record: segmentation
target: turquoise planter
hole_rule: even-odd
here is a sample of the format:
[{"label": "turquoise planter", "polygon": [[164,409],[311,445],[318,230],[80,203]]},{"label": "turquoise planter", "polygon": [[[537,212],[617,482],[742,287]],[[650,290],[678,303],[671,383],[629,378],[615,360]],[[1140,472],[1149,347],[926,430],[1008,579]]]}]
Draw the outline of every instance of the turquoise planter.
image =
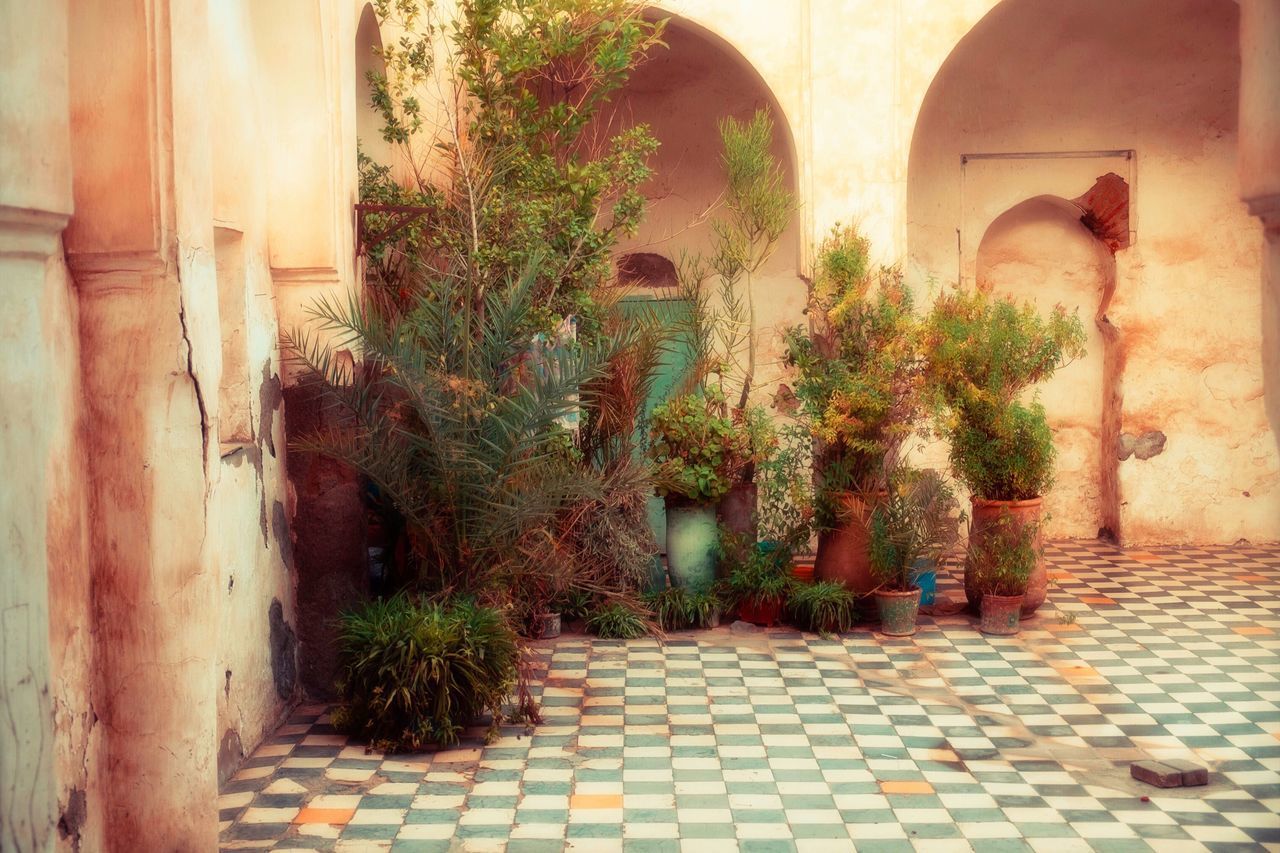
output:
[{"label": "turquoise planter", "polygon": [[689,588],[704,588],[714,583],[718,535],[716,510],[714,505],[687,504],[668,504],[666,510],[667,555],[672,585]]}]

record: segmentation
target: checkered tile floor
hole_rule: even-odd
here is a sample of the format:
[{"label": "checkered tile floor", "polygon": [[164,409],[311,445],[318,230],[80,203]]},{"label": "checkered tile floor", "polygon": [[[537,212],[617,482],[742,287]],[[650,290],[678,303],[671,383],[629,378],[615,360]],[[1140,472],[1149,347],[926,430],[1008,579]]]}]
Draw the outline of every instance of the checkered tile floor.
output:
[{"label": "checkered tile floor", "polygon": [[[728,629],[625,643],[566,638],[542,650],[544,724],[531,733],[513,727],[488,746],[476,735],[455,749],[422,755],[377,756],[335,733],[322,706],[304,707],[248,760],[220,797],[223,849],[552,851],[556,850],[979,850],[1280,850],[1280,548],[1161,549],[1128,553],[1093,542],[1062,542],[1049,546],[1054,581],[1049,602],[1015,639],[979,635],[966,616],[923,618],[915,638],[889,640],[865,628],[832,639],[783,630],[737,636]],[[1161,791],[1129,780],[1128,764],[1141,757],[1188,757],[1210,767],[1210,787]],[[957,596],[953,580],[940,591]]]}]

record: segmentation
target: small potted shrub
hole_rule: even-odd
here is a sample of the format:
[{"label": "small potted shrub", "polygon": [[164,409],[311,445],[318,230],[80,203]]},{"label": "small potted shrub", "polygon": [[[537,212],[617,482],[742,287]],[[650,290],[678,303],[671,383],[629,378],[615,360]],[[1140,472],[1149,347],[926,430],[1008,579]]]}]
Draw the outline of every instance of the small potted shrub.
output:
[{"label": "small potted shrub", "polygon": [[820,581],[813,583],[798,583],[792,589],[788,607],[788,613],[793,623],[801,629],[823,634],[832,633],[843,633],[851,629],[857,618],[857,597],[842,585],[831,581]]},{"label": "small potted shrub", "polygon": [[888,495],[871,510],[869,557],[874,574],[879,584],[874,593],[883,633],[892,636],[908,636],[914,633],[922,594],[915,577],[917,565],[922,560],[937,563],[957,541],[959,523],[963,518],[951,489],[941,475],[933,471],[918,471],[902,468],[890,475]]},{"label": "small potted shrub", "polygon": [[373,748],[391,751],[417,751],[430,744],[450,745],[456,743],[462,730],[484,712],[491,714],[495,725],[500,721],[502,705],[515,685],[519,655],[516,636],[501,612],[466,601],[439,603],[418,601],[403,592],[387,599],[371,601],[341,617],[339,635],[341,675],[337,690],[346,704],[333,716],[337,728],[368,741]]},{"label": "small potted shrub", "polygon": [[[1053,481],[1054,441],[1041,404],[1018,399],[1029,388],[1051,377],[1056,370],[1084,353],[1085,334],[1078,318],[1058,306],[1044,319],[1032,306],[978,292],[960,291],[939,298],[926,324],[927,375],[931,396],[942,417],[942,432],[949,439],[952,469],[972,494],[970,538],[976,545],[967,555],[965,575],[966,596],[972,609],[978,608],[983,594],[976,578],[986,568],[975,562],[990,550],[983,546],[991,527],[1007,515],[1014,524],[1039,528],[1042,497]],[[1038,561],[1029,579],[1022,615],[1030,616],[1046,598],[1047,573],[1042,559]]]},{"label": "small potted shrub", "polygon": [[650,457],[655,464],[655,481],[658,492],[666,500],[667,550],[672,586],[709,587],[714,580],[718,535],[716,504],[729,490],[735,477],[750,458],[749,437],[728,417],[718,414],[723,408],[723,397],[713,388],[698,393],[675,397],[655,407],[651,417]]},{"label": "small potted shrub", "polygon": [[1028,583],[1041,559],[1038,526],[1024,523],[1007,511],[986,529],[988,534],[978,541],[971,540],[969,546],[972,564],[977,567],[975,582],[981,593],[979,609],[981,632],[992,635],[1005,636],[1017,634]]},{"label": "small potted shrub", "polygon": [[795,328],[786,335],[787,360],[795,375],[795,387],[779,391],[810,430],[814,444],[815,520],[819,535],[814,577],[839,582],[860,595],[869,594],[876,585],[868,557],[868,525],[874,504],[884,496],[883,471],[896,460],[904,441],[917,431],[922,410],[923,360],[920,345],[921,323],[913,311],[913,298],[898,269],[872,266],[869,241],[854,228],[836,228],[820,247],[807,307],[813,331]]},{"label": "small potted shrub", "polygon": [[722,540],[721,548],[722,558],[728,567],[727,577],[721,583],[721,594],[726,601],[736,607],[739,619],[759,625],[772,626],[778,623],[796,583],[791,573],[791,551],[785,547],[767,550],[759,548],[756,544],[727,533]]}]

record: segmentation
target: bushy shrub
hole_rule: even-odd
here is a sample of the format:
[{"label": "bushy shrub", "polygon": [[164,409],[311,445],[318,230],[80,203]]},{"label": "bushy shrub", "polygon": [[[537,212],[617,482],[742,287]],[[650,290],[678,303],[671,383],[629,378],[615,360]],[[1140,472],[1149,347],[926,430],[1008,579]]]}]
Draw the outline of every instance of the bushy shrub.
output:
[{"label": "bushy shrub", "polygon": [[721,594],[727,603],[736,606],[760,607],[785,606],[797,584],[791,572],[792,552],[784,545],[776,550],[764,550],[744,537],[723,531],[720,544],[720,565],[727,568],[727,575],[721,584]]},{"label": "bushy shrub", "polygon": [[713,388],[703,392],[675,397],[655,407],[651,417],[651,441],[649,453],[656,466],[655,480],[659,494],[677,496],[700,503],[713,503],[726,494],[732,486],[736,476],[751,459],[750,436],[732,418],[722,414],[725,402],[719,391]]},{"label": "bushy shrub", "polygon": [[335,717],[335,723],[350,734],[367,740],[375,748],[389,750],[417,750],[431,743],[455,744],[462,729],[486,711],[498,721],[502,706],[515,683],[518,660],[517,639],[501,612],[467,602],[445,604],[416,602],[404,593],[387,599],[370,602],[342,616],[339,640],[342,672],[338,690],[347,704]]},{"label": "bushy shrub", "polygon": [[649,631],[648,625],[644,617],[630,606],[618,601],[610,601],[599,606],[586,618],[586,628],[601,639],[633,639],[646,635]]},{"label": "bushy shrub", "polygon": [[1054,454],[1052,436],[1041,405],[1018,400],[1023,391],[1045,380],[1067,363],[1084,355],[1085,334],[1078,317],[1058,305],[1044,318],[1031,305],[974,291],[959,291],[939,297],[925,327],[928,383],[931,399],[942,417],[943,431],[950,440],[953,471],[977,497],[989,500],[1021,500],[1040,496],[1051,486]]},{"label": "bushy shrub", "polygon": [[984,595],[1015,596],[1025,594],[1031,575],[1040,559],[1039,523],[1022,523],[1006,510],[982,537],[971,537],[969,548],[969,563],[976,568],[976,586]]},{"label": "bushy shrub", "polygon": [[819,528],[836,526],[841,495],[851,492],[867,492],[879,487],[885,464],[895,459],[903,442],[918,429],[922,412],[924,364],[921,351],[920,322],[913,309],[913,297],[897,268],[872,266],[869,242],[853,227],[835,228],[819,248],[817,267],[809,295],[808,311],[813,329],[793,328],[786,334],[787,359],[796,376],[792,407],[815,439],[816,517]]},{"label": "bushy shrub", "polygon": [[842,633],[853,627],[857,617],[857,604],[855,595],[838,582],[821,581],[811,584],[797,584],[792,591],[788,606],[789,615],[795,625],[801,629],[821,633]]}]

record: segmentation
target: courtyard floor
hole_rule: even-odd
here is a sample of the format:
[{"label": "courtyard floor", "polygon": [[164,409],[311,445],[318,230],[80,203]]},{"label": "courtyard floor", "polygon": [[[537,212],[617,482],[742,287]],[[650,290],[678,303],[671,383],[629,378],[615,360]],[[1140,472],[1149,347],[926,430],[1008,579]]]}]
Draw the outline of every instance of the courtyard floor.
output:
[{"label": "courtyard floor", "polygon": [[[979,850],[1280,850],[1280,549],[1244,547],[1123,551],[1094,542],[1058,542],[1048,547],[1053,579],[1049,602],[1016,638],[988,638],[966,616],[924,617],[914,638],[889,639],[864,628],[830,639],[784,629],[737,635],[729,629],[623,642],[567,637],[539,649],[545,723],[530,732],[515,726],[486,746],[477,733],[458,748],[420,755],[381,756],[334,732],[323,706],[304,706],[248,760],[220,795],[222,848],[344,850],[638,850]],[[1188,758],[1210,767],[1209,787],[1160,790],[1129,779],[1129,763],[1145,757]],[[952,580],[939,591],[962,600]]]}]

